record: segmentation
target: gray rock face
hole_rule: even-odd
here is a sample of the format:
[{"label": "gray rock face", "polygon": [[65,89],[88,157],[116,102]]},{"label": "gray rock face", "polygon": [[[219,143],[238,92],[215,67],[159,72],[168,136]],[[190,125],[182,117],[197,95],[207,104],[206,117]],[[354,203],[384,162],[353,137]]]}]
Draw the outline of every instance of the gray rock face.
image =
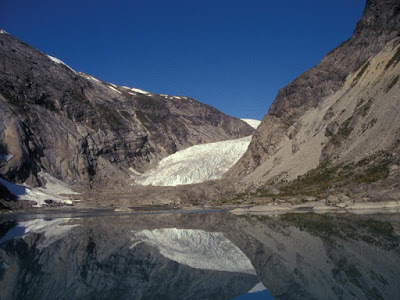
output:
[{"label": "gray rock face", "polygon": [[228,116],[209,106],[187,97],[173,97],[165,95],[159,95],[103,82],[83,73],[75,72],[63,63],[49,57],[6,33],[0,33],[0,175],[15,182],[26,182],[33,184],[43,184],[37,173],[42,170],[70,184],[84,186],[114,182],[123,182],[123,178],[129,178],[129,167],[141,172],[154,165],[162,158],[177,151],[196,144],[232,139],[251,135],[254,129],[241,120]]},{"label": "gray rock face", "polygon": [[[305,72],[288,85],[279,91],[276,98],[255,134],[247,152],[242,158],[229,172],[230,177],[241,177],[250,173],[280,149],[285,141],[294,139],[301,125],[297,121],[308,112],[317,107],[325,98],[334,94],[344,87],[347,77],[355,72],[369,60],[383,50],[385,45],[400,34],[400,2],[393,0],[368,0],[362,18],[357,25],[351,38],[332,51],[315,67]],[[298,145],[294,145],[293,152],[298,151]],[[325,124],[317,124],[322,126]]]}]

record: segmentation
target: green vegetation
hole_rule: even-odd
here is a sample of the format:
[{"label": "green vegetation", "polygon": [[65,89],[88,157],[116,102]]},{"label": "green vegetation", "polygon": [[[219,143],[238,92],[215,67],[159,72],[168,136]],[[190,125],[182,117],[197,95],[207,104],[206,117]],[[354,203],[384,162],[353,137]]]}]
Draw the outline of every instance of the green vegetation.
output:
[{"label": "green vegetation", "polygon": [[391,82],[387,87],[386,89],[386,93],[387,93],[396,85],[398,81],[400,76],[398,74]]},{"label": "green vegetation", "polygon": [[394,55],[389,61],[385,67],[385,70],[389,69],[392,65],[394,66],[398,65],[397,64],[400,60],[400,47],[399,47]]},{"label": "green vegetation", "polygon": [[371,107],[372,102],[371,98],[368,102],[359,109],[360,112],[363,117],[367,116],[368,113]]},{"label": "green vegetation", "polygon": [[352,122],[353,117],[349,117],[346,121],[342,123],[338,130],[337,135],[344,138],[347,138],[350,134],[353,128],[351,127],[350,126],[351,120]]},{"label": "green vegetation", "polygon": [[353,118],[354,117],[350,117],[342,123],[339,128],[336,134],[333,134],[333,132],[327,128],[325,132],[325,136],[330,137],[331,137],[331,141],[336,145],[340,145],[341,142],[349,136],[353,129],[353,126],[351,126],[351,122]]},{"label": "green vegetation", "polygon": [[367,130],[373,127],[377,122],[377,118],[373,118],[368,124],[363,124],[362,127],[362,133],[363,133]]},{"label": "green vegetation", "polygon": [[[359,162],[356,166],[361,167],[366,166],[363,171],[358,173],[355,177],[355,183],[370,183],[378,181],[378,180],[387,178],[389,174],[389,166],[392,162],[392,158],[390,154],[381,152],[369,158],[363,160]],[[378,160],[374,160],[375,157]]]},{"label": "green vegetation", "polygon": [[[326,198],[329,189],[357,184],[369,184],[387,178],[389,174],[389,166],[394,162],[391,152],[387,152],[381,151],[355,164],[353,163],[333,165],[330,161],[326,161],[316,168],[290,182],[281,182],[278,191],[273,193],[269,190],[264,188],[249,194],[241,194],[237,195],[232,199],[225,199],[223,203],[239,204],[247,198],[270,198],[273,202],[277,199],[284,199],[289,200],[293,198],[301,199],[301,197],[314,197],[317,199],[322,199]],[[351,196],[348,191],[347,196]]]},{"label": "green vegetation", "polygon": [[343,165],[331,166],[329,162],[325,162],[315,169],[311,170],[304,175],[299,177],[287,185],[283,186],[279,189],[285,194],[299,195],[297,194],[319,197],[324,197],[325,191],[331,187],[333,183],[346,179],[350,177],[352,173],[350,168],[343,167]]},{"label": "green vegetation", "polygon": [[353,81],[353,85],[360,79],[370,65],[370,64],[369,60],[368,63],[367,61],[359,72],[356,77]]},{"label": "green vegetation", "polygon": [[306,196],[312,196],[317,198],[324,198],[326,195],[326,191],[333,187],[344,186],[351,184],[373,183],[379,180],[387,178],[389,174],[389,167],[393,160],[391,153],[381,151],[355,164],[355,163],[332,165],[328,160],[316,168],[299,177],[295,180],[287,184],[280,185],[280,193],[272,195],[266,190],[259,190],[252,195],[256,197],[269,197],[273,198],[284,197],[292,197],[301,195]]}]

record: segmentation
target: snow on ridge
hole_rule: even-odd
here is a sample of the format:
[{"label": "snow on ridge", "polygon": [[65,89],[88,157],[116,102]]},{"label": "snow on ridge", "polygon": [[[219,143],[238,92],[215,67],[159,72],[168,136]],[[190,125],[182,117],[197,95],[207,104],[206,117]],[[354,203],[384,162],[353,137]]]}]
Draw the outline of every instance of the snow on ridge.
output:
[{"label": "snow on ridge", "polygon": [[242,273],[256,275],[256,272],[249,258],[235,245],[221,233],[217,232],[208,232],[200,230],[169,228],[161,228],[163,229],[145,230],[133,232],[131,249],[142,243],[157,248],[163,256],[179,263],[196,269],[211,270]]},{"label": "snow on ridge", "polygon": [[136,178],[135,183],[143,185],[168,186],[174,186],[184,184],[198,183],[204,181],[222,178],[222,175],[228,171],[240,158],[246,151],[251,141],[251,136],[243,138],[206,144],[196,145],[177,152],[161,160],[155,168],[147,171],[141,176]]},{"label": "snow on ridge", "polygon": [[0,34],[8,34],[5,30],[1,29],[0,30]]},{"label": "snow on ridge", "polygon": [[114,91],[120,93],[118,94],[122,94],[122,92],[115,88],[116,86],[112,84],[108,86],[110,89]]},{"label": "snow on ridge", "polygon": [[122,88],[128,89],[134,92],[143,94],[147,95],[151,93],[148,92],[137,88],[134,88],[126,86],[122,86]]},{"label": "snow on ridge", "polygon": [[249,125],[256,129],[258,129],[256,128],[260,125],[261,121],[253,119],[240,119],[245,122]]},{"label": "snow on ridge", "polygon": [[18,200],[31,200],[37,203],[34,207],[40,207],[45,204],[45,200],[50,199],[56,202],[67,204],[72,204],[72,201],[65,197],[60,194],[78,194],[70,188],[67,184],[44,172],[40,172],[39,175],[46,180],[46,187],[31,188],[31,187],[25,185],[15,184],[0,178],[0,183],[4,185],[10,192],[16,196]]},{"label": "snow on ridge", "polygon": [[64,65],[65,66],[71,70],[71,71],[75,72],[75,70],[74,70],[69,66],[59,59],[50,55],[48,55],[46,56],[54,62],[58,64]]},{"label": "snow on ridge", "polygon": [[80,75],[87,79],[92,80],[99,83],[102,83],[102,81],[90,75],[80,72],[79,71],[79,75]]},{"label": "snow on ridge", "polygon": [[140,89],[135,88],[131,88],[132,91],[139,93],[146,94],[146,95],[151,93],[148,92]]}]

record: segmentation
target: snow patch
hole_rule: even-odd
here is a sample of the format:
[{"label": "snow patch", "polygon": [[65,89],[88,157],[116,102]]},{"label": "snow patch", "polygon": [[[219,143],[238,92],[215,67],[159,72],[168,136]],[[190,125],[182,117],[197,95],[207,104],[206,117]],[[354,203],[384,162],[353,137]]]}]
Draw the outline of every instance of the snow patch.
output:
[{"label": "snow patch", "polygon": [[139,89],[135,88],[131,88],[132,91],[137,93],[146,94],[144,95],[151,94],[149,92]]},{"label": "snow patch", "polygon": [[142,243],[149,245],[158,249],[162,255],[172,260],[196,269],[224,271],[229,272],[235,272],[256,275],[256,272],[249,258],[235,245],[221,233],[217,232],[208,232],[201,230],[182,229],[170,228],[162,228],[164,229],[146,230],[133,233],[131,249]]},{"label": "snow patch", "polygon": [[0,34],[8,34],[6,31],[1,29],[0,32]]},{"label": "snow patch", "polygon": [[258,129],[256,128],[260,125],[261,121],[253,119],[240,119],[245,122],[249,125],[256,129]]},{"label": "snow patch", "polygon": [[113,86],[116,86],[111,84],[111,86],[108,86],[110,89],[114,91],[120,93],[118,94],[123,94]]},{"label": "snow patch", "polygon": [[60,194],[79,194],[74,191],[66,184],[52,176],[44,172],[40,172],[39,175],[46,180],[46,187],[32,188],[26,185],[15,184],[0,178],[0,183],[4,185],[11,193],[17,196],[18,200],[31,200],[37,203],[34,207],[40,207],[45,204],[45,200],[51,199],[56,202],[67,204],[72,204],[72,201],[65,197]]},{"label": "snow patch", "polygon": [[72,68],[59,59],[49,55],[46,56],[54,62],[58,64],[64,65],[65,66],[71,70],[71,71],[75,72]]},{"label": "snow patch", "polygon": [[135,168],[130,167],[129,170],[134,174],[138,176],[141,176],[143,174],[139,172],[134,169]]},{"label": "snow patch", "polygon": [[59,218],[51,220],[37,219],[23,222],[19,222],[18,225],[9,230],[5,236],[0,240],[0,244],[17,237],[22,237],[30,233],[39,233],[44,234],[45,240],[38,245],[39,249],[46,247],[67,235],[73,228],[79,226],[78,224],[70,225],[64,225],[69,222],[70,218]]},{"label": "snow patch", "polygon": [[144,185],[167,186],[174,186],[184,184],[188,184],[197,183],[209,180],[218,179],[234,165],[246,151],[251,141],[251,136],[243,138],[219,142],[197,145],[188,148],[177,152],[161,160],[156,168],[147,171],[140,177],[134,181],[138,184]]},{"label": "snow patch", "polygon": [[102,83],[100,80],[90,75],[82,73],[79,73],[79,74],[87,79],[92,80],[99,83]]},{"label": "snow patch", "polygon": [[133,88],[126,86],[122,86],[122,88],[128,89],[134,92],[144,94],[146,95],[151,93],[148,92],[140,89],[134,88]]}]

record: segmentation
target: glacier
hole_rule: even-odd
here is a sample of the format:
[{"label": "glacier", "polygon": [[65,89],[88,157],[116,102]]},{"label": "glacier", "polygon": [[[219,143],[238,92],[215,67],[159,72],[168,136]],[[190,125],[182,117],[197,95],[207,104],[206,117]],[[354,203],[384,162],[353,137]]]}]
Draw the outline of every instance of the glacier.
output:
[{"label": "glacier", "polygon": [[[172,186],[198,183],[210,180],[220,179],[240,158],[246,151],[251,141],[252,136],[242,138],[218,142],[196,145],[177,152],[162,159],[156,167],[147,171],[137,178],[134,173],[132,177],[135,183],[141,185],[166,186]],[[258,120],[246,119],[241,119],[256,129],[260,123]]]}]

